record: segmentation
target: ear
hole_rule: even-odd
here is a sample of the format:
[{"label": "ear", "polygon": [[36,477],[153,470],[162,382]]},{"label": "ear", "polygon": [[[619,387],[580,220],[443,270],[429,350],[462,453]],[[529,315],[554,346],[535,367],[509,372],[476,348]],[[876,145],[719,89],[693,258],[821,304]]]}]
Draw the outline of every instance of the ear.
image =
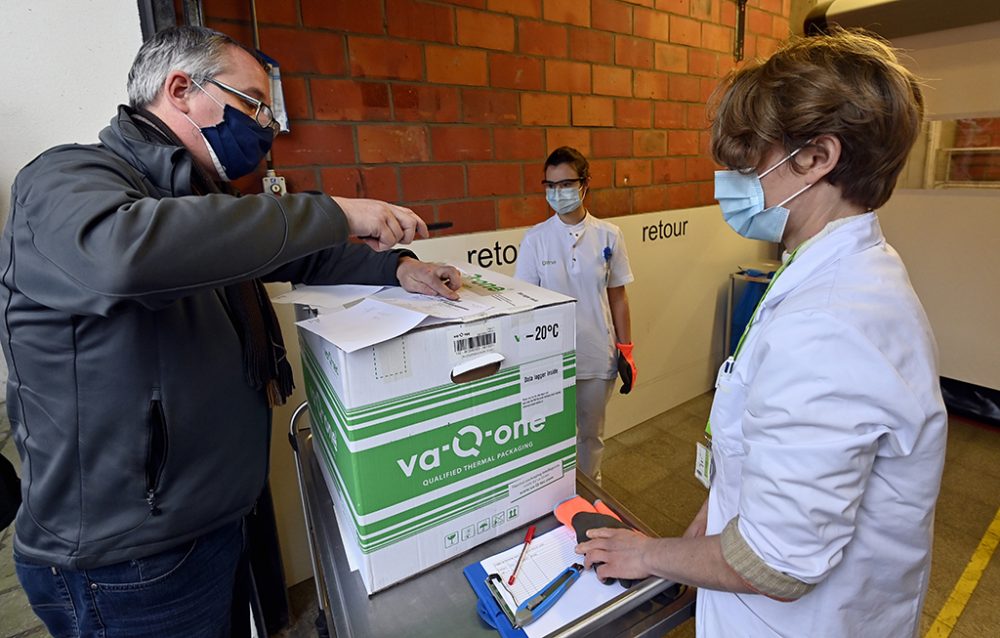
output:
[{"label": "ear", "polygon": [[816,137],[793,158],[800,169],[807,174],[811,183],[815,183],[824,177],[836,167],[839,161],[842,148],[839,138],[834,135],[824,134]]},{"label": "ear", "polygon": [[161,95],[165,101],[171,104],[183,113],[188,113],[190,110],[189,100],[191,96],[191,91],[195,86],[189,75],[181,71],[175,70],[169,72],[164,82]]}]

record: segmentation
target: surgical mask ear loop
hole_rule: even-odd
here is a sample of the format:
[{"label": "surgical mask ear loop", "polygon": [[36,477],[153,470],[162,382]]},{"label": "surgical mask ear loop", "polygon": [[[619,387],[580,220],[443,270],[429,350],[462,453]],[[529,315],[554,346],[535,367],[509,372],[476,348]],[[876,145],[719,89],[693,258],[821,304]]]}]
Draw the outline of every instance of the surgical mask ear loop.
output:
[{"label": "surgical mask ear loop", "polygon": [[[792,152],[773,166],[767,169],[757,177],[761,179],[789,160],[801,151],[806,146],[802,146]],[[782,207],[790,201],[811,187],[814,184],[808,183],[801,189],[773,207]]]},{"label": "surgical mask ear loop", "polygon": [[182,112],[182,114],[194,127],[202,139],[215,169],[221,180],[227,182],[231,181],[216,153],[201,129],[187,114]]},{"label": "surgical mask ear loop", "polygon": [[225,105],[205,90],[203,86],[199,83],[192,77],[191,79],[192,83],[196,86],[207,96],[218,105],[224,109]]},{"label": "surgical mask ear loop", "polygon": [[803,188],[793,194],[775,206],[778,207],[782,207],[796,197],[810,188],[814,184],[806,184]]},{"label": "surgical mask ear loop", "polygon": [[803,146],[793,151],[785,157],[771,167],[767,169],[759,175],[759,178],[763,178],[770,173],[789,160],[801,151],[805,147]]},{"label": "surgical mask ear loop", "polygon": [[194,122],[192,118],[189,117],[187,113],[182,112],[182,114],[195,128],[200,134],[201,132],[201,127],[200,127]]},{"label": "surgical mask ear loop", "polygon": [[[203,93],[207,96],[224,110],[226,105],[222,103],[203,88],[203,86],[191,77],[191,82]],[[202,127],[198,125],[189,117],[187,113],[182,112],[182,115],[202,134]],[[205,141],[207,146],[208,144],[207,139]]]},{"label": "surgical mask ear loop", "polygon": [[[205,90],[203,86],[191,77],[191,82],[204,94],[223,109],[223,112],[225,112],[226,105],[221,102]],[[202,127],[198,126],[187,114],[182,112],[186,119],[201,133]],[[206,140],[206,145],[208,145],[207,138]],[[211,150],[210,146],[209,144],[210,152]]]}]

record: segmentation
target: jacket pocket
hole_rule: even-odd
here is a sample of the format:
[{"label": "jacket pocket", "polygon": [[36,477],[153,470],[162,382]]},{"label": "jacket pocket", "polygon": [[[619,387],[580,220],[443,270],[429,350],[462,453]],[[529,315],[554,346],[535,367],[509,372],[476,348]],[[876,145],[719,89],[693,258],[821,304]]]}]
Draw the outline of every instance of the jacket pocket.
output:
[{"label": "jacket pocket", "polygon": [[717,384],[710,415],[712,438],[712,447],[729,456],[742,456],[746,454],[743,445],[742,420],[746,405],[747,387],[729,375],[720,375]]},{"label": "jacket pocket", "polygon": [[155,391],[151,400],[147,422],[148,432],[145,474],[145,498],[149,506],[150,514],[156,516],[162,512],[156,502],[168,451],[168,439],[166,423],[160,391]]}]

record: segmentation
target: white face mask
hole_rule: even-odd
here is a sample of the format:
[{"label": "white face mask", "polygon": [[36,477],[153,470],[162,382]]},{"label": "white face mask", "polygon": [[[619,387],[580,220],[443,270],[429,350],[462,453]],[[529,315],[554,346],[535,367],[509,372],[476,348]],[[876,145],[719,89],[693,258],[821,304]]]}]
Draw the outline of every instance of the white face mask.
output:
[{"label": "white face mask", "polygon": [[568,214],[579,208],[582,204],[581,189],[579,188],[558,189],[554,188],[546,188],[546,200],[555,213],[562,215]]},{"label": "white face mask", "polygon": [[755,171],[748,173],[731,170],[715,172],[715,197],[719,203],[725,220],[735,232],[746,238],[780,243],[790,210],[783,206],[813,185],[809,184],[778,204],[765,209],[764,204],[765,199],[761,179],[790,159],[802,149],[798,148],[759,175]]}]

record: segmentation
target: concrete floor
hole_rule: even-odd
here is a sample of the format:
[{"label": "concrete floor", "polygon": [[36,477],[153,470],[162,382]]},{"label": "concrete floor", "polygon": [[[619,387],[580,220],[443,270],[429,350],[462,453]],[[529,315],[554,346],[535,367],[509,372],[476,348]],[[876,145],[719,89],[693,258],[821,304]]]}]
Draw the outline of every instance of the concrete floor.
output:
[{"label": "concrete floor", "polygon": [[[691,475],[694,442],[701,439],[711,401],[710,393],[694,399],[609,440],[603,467],[604,487],[661,535],[681,534],[702,503],[707,492]],[[925,635],[958,581],[1000,508],[1000,429],[987,427],[955,416],[950,421],[947,458],[935,526],[935,541],[930,587],[922,617],[921,636]],[[950,635],[956,638],[977,638],[1000,635],[1000,555],[989,563]],[[48,635],[29,609],[15,578],[10,553],[12,529],[0,533],[0,638],[23,638]],[[316,613],[314,585],[310,580],[290,588],[292,626],[279,634],[280,638],[313,638]],[[10,459],[16,457],[5,415],[0,421],[0,451]],[[689,622],[669,634],[669,638],[694,637],[694,624]]]}]

